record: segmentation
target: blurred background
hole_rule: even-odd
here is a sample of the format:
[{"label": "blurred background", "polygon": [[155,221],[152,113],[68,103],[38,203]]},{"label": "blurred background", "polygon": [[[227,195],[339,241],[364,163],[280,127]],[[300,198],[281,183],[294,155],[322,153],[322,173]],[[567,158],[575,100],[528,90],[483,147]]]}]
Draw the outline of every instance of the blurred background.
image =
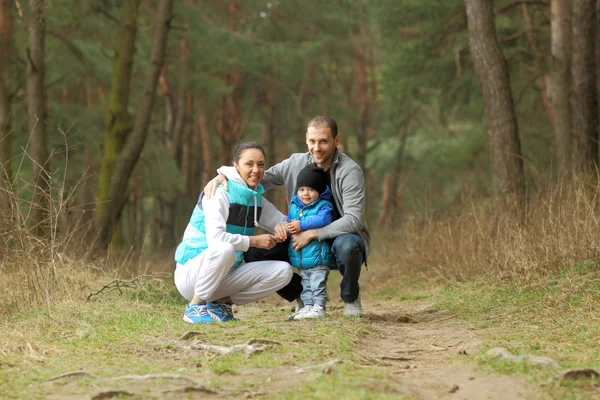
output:
[{"label": "blurred background", "polygon": [[[480,205],[512,191],[531,199],[540,187],[570,169],[557,162],[557,145],[565,108],[585,114],[588,139],[597,147],[596,52],[596,1],[567,1],[499,0],[495,1],[449,0],[277,0],[0,0],[0,112],[3,230],[17,226],[48,239],[68,232],[71,241],[81,240],[149,256],[159,250],[174,251],[200,192],[221,164],[230,164],[233,147],[240,141],[257,141],[266,148],[268,166],[305,150],[306,123],[316,114],[329,114],[338,121],[342,150],[362,166],[368,188],[366,217],[373,231],[398,228],[410,221],[469,210],[475,197]],[[583,84],[586,109],[571,98],[570,80],[578,60],[588,73]],[[517,173],[507,177],[497,156],[517,160]],[[268,195],[284,213],[287,201],[282,190]],[[501,135],[509,135],[513,148],[501,149]],[[12,238],[1,243],[8,247],[19,241]],[[595,165],[597,148],[587,165]],[[493,80],[505,74],[509,81]],[[569,138],[578,136],[568,127]],[[501,127],[508,122],[510,133]],[[499,113],[504,104],[508,114]]]}]

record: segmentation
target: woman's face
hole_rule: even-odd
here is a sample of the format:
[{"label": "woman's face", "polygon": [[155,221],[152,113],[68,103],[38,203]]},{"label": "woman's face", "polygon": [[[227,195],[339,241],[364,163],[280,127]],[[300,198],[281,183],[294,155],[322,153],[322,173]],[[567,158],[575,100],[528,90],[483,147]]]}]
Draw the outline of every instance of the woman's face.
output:
[{"label": "woman's face", "polygon": [[255,188],[262,181],[265,170],[265,158],[261,150],[255,149],[245,149],[240,155],[238,163],[233,163],[236,169],[242,178],[250,188]]}]

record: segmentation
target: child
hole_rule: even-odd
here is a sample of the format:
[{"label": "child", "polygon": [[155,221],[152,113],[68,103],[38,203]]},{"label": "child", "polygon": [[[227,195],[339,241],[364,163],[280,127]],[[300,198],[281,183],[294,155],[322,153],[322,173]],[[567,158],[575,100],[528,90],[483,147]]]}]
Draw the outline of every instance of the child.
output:
[{"label": "child", "polygon": [[[325,306],[327,298],[326,283],[330,267],[334,266],[335,262],[330,243],[325,241],[321,242],[316,238],[298,251],[294,249],[291,242],[288,251],[290,262],[294,267],[298,268],[301,276],[303,289],[300,297],[305,306],[288,319],[300,319],[323,318],[326,314]],[[326,173],[323,169],[315,167],[308,167],[300,171],[297,178],[297,194],[292,198],[287,218],[286,230],[292,234],[296,234],[306,230],[320,228],[331,223],[334,218],[333,196],[328,186]]]}]

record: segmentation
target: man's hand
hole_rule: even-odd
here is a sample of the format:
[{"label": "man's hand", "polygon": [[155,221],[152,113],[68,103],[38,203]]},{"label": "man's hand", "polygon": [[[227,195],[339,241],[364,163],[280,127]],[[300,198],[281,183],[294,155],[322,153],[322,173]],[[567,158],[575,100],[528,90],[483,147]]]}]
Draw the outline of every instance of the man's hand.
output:
[{"label": "man's hand", "polygon": [[286,228],[290,233],[295,234],[299,233],[302,231],[300,227],[300,221],[298,220],[294,220],[286,224]]},{"label": "man's hand", "polygon": [[277,237],[273,235],[267,234],[261,234],[263,235],[250,236],[250,247],[254,247],[264,249],[270,249],[275,246],[278,241]]},{"label": "man's hand", "polygon": [[278,242],[286,241],[287,237],[287,232],[286,225],[285,223],[281,223],[276,225],[274,229],[275,233],[275,235],[278,239]]},{"label": "man's hand", "polygon": [[203,191],[205,196],[209,199],[215,194],[219,185],[222,184],[226,191],[227,189],[228,191],[228,185],[227,178],[222,174],[218,174],[217,176],[210,181],[208,183],[204,188]]},{"label": "man's hand", "polygon": [[315,229],[311,229],[306,231],[295,234],[292,237],[292,244],[293,248],[297,251],[304,247],[312,240],[318,238],[318,236]]}]

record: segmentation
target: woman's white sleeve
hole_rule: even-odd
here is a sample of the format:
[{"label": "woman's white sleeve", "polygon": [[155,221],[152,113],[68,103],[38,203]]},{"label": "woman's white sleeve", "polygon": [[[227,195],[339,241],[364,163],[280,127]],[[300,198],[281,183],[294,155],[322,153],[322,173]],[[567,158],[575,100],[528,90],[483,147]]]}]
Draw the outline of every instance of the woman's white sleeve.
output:
[{"label": "woman's white sleeve", "polygon": [[222,189],[220,187],[214,196],[209,199],[204,196],[202,200],[202,206],[205,218],[205,227],[207,242],[209,246],[215,242],[224,242],[232,244],[235,250],[247,251],[250,243],[250,238],[244,235],[228,233],[226,230],[226,222],[229,215],[229,201]]},{"label": "woman's white sleeve", "polygon": [[278,224],[286,221],[286,216],[276,209],[276,207],[265,198],[263,196],[262,203],[262,209],[261,216],[258,221],[261,226],[272,232],[274,231],[274,227]]}]

